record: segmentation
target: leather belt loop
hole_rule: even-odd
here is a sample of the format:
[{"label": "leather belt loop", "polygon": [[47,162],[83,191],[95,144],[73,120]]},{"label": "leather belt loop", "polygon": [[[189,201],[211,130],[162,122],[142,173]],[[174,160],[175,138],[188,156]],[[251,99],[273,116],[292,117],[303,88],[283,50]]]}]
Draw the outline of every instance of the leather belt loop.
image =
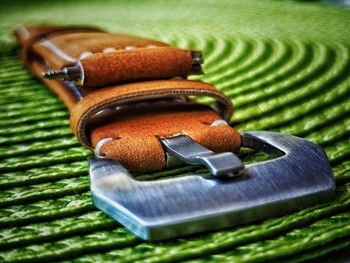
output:
[{"label": "leather belt loop", "polygon": [[212,86],[206,83],[198,81],[182,80],[160,80],[156,81],[139,82],[109,87],[97,90],[87,96],[76,104],[71,114],[71,128],[74,133],[82,144],[90,148],[92,147],[86,133],[86,127],[91,117],[95,114],[107,108],[112,108],[119,105],[136,101],[151,99],[181,96],[207,96],[215,99],[220,110],[218,113],[226,120],[228,120],[232,114],[233,110],[232,102],[225,96]]}]

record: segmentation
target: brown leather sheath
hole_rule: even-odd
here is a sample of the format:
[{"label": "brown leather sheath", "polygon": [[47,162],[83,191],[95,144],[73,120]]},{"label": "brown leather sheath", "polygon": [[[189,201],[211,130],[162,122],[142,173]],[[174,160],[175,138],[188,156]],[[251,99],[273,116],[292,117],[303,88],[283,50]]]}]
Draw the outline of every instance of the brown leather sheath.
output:
[{"label": "brown leather sheath", "polygon": [[[95,148],[98,142],[105,138],[113,138],[101,147],[100,153],[108,158],[116,160],[132,171],[150,171],[162,169],[166,164],[166,156],[159,139],[181,134],[187,135],[203,146],[216,152],[237,151],[240,146],[240,135],[235,129],[227,125],[211,125],[218,120],[229,120],[232,114],[233,108],[231,101],[213,86],[203,82],[186,80],[192,69],[192,51],[172,47],[162,42],[125,35],[111,34],[95,28],[81,28],[43,26],[20,28],[15,33],[20,46],[23,63],[60,97],[71,113],[71,129],[83,145],[91,149]],[[42,77],[44,72],[50,69],[58,69],[79,64],[83,71],[83,78],[77,83],[59,80],[49,80]],[[210,97],[216,101],[215,106],[211,107],[197,103],[192,99],[197,96]]]}]

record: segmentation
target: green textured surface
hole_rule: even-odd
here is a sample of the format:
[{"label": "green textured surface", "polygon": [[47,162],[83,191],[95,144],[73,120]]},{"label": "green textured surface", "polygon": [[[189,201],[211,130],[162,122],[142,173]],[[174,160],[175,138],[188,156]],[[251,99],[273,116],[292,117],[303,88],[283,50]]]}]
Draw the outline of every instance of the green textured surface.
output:
[{"label": "green textured surface", "polygon": [[[24,2],[2,1],[0,5],[0,54],[1,58],[0,81],[0,261],[9,262],[17,261],[42,262],[69,260],[84,262],[116,261],[125,262],[169,262],[180,261],[203,262],[257,262],[268,261],[299,262],[318,259],[328,254],[350,249],[350,174],[350,73],[350,10],[313,2],[269,1],[154,1],[144,2],[84,1]],[[55,96],[33,78],[21,67],[11,32],[19,24],[49,22],[59,24],[85,24],[99,26],[108,31],[129,33],[159,39],[180,47],[203,49],[206,75],[195,77],[214,84],[233,100],[236,108],[231,123],[241,130],[275,130],[304,137],[324,147],[329,157],[337,183],[337,200],[306,209],[291,215],[215,232],[159,243],[143,242],[93,207],[90,201],[88,176],[86,159],[91,153],[79,146],[68,128],[68,113]],[[186,166],[175,169],[138,176],[146,180],[168,176],[177,176],[202,169],[197,166]]]}]

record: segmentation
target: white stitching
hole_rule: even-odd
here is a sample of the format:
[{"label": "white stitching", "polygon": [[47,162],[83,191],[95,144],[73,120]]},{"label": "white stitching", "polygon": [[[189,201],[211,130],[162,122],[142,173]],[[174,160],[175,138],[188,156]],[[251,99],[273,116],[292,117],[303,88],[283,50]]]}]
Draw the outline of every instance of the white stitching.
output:
[{"label": "white stitching", "polygon": [[40,40],[39,44],[45,47],[54,53],[59,57],[64,60],[70,62],[75,62],[78,60],[71,57],[65,53],[60,49],[57,47],[52,43],[46,39],[41,39],[43,40]]},{"label": "white stitching", "polygon": [[88,51],[87,52],[83,52],[79,57],[80,61],[81,60],[88,57],[92,55],[92,53]]},{"label": "white stitching", "polygon": [[220,119],[215,121],[210,125],[212,126],[227,125],[229,124],[224,120]]},{"label": "white stitching", "polygon": [[117,50],[115,48],[111,47],[106,47],[108,48],[104,48],[103,51],[105,53],[115,52]]},{"label": "white stitching", "polygon": [[127,46],[124,48],[126,51],[130,51],[136,48],[135,47],[135,46]]},{"label": "white stitching", "polygon": [[105,139],[101,139],[96,145],[95,150],[95,156],[99,158],[105,158],[105,157],[100,155],[100,150],[103,145],[111,141],[113,141],[113,138],[103,138]]}]

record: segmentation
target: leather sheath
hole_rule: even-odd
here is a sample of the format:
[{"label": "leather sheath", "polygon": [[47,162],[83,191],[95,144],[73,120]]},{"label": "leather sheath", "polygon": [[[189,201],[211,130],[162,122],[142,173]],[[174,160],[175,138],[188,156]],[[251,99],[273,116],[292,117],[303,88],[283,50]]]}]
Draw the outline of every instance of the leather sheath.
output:
[{"label": "leather sheath", "polygon": [[[199,81],[193,81],[184,79],[191,74],[192,66],[191,51],[170,46],[162,42],[125,35],[111,34],[95,28],[73,27],[36,26],[17,29],[15,34],[21,49],[22,60],[26,67],[56,93],[71,112],[71,129],[85,148],[94,149],[99,141],[105,138],[114,139],[101,146],[100,153],[108,158],[118,161],[131,171],[154,171],[166,167],[166,156],[159,139],[181,134],[187,135],[201,145],[216,152],[231,151],[238,151],[241,143],[239,133],[233,128],[227,125],[211,125],[218,120],[229,120],[233,111],[232,102],[212,85]],[[78,64],[83,68],[84,77],[79,83],[57,80],[49,80],[42,77],[44,72],[50,69],[60,69]],[[213,107],[196,103],[194,97],[211,97],[216,102]]]}]

